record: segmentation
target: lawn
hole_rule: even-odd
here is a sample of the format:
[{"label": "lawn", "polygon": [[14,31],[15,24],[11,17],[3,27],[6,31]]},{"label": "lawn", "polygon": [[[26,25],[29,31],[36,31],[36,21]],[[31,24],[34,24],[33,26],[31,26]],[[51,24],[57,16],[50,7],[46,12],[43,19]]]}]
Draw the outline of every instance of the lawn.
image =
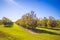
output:
[{"label": "lawn", "polygon": [[[37,28],[37,29],[45,31],[49,31],[46,33],[47,32],[42,32],[37,34],[33,34],[29,32],[20,26],[19,26],[14,23],[15,24],[11,27],[5,27],[2,25],[0,25],[0,30],[2,34],[2,37],[0,34],[0,40],[60,40],[60,34],[59,36],[60,32],[60,31],[56,30],[47,29],[43,28]],[[51,32],[53,33],[48,33]],[[54,33],[56,34],[51,34]]]},{"label": "lawn", "polygon": [[[37,29],[49,32],[54,33],[58,35],[60,35],[60,29],[58,30],[53,29],[41,28],[36,27],[36,29]],[[56,29],[58,29],[57,27]]]}]

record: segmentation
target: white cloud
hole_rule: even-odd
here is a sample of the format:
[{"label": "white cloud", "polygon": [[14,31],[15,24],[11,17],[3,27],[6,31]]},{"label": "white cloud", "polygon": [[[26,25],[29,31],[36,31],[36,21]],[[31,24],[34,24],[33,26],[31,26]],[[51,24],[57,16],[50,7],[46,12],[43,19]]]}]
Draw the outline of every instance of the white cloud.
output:
[{"label": "white cloud", "polygon": [[19,4],[14,0],[5,0],[8,4],[13,5],[19,6]]}]

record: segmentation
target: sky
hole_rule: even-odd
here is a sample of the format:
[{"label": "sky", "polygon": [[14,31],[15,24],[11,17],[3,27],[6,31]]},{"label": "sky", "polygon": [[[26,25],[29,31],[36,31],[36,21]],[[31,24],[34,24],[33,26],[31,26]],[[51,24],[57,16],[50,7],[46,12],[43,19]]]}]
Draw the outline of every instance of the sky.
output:
[{"label": "sky", "polygon": [[31,11],[35,11],[34,12],[37,16],[39,18],[47,17],[48,18],[50,16],[52,16],[57,19],[60,19],[60,0],[0,0],[0,19],[3,19],[1,18],[6,17],[13,21],[15,21],[21,18],[22,16],[23,15]]}]

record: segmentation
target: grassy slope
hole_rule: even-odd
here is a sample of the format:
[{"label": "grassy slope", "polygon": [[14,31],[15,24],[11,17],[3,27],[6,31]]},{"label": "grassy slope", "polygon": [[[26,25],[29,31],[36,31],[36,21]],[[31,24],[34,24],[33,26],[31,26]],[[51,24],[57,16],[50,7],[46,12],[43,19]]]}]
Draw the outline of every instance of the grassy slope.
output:
[{"label": "grassy slope", "polygon": [[51,32],[58,34],[60,34],[60,28],[59,30],[55,30],[43,28],[38,28],[37,26],[37,29],[43,30]]},{"label": "grassy slope", "polygon": [[[59,35],[55,35],[44,33],[36,34],[32,34],[30,33],[26,30],[25,30],[14,23],[13,27],[9,28],[8,28],[1,26],[0,27],[0,31],[4,32],[6,35],[10,35],[7,37],[0,37],[0,40],[6,40],[4,39],[9,40],[16,40],[14,39],[19,40],[60,40],[60,36]],[[55,32],[55,31],[54,30],[54,32]]]}]

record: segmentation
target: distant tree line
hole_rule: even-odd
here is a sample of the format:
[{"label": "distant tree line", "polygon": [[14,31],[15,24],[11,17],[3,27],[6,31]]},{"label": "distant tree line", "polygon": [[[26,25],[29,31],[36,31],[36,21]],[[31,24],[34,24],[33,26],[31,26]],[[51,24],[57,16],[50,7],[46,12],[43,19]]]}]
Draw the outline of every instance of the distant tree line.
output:
[{"label": "distant tree line", "polygon": [[29,12],[31,13],[27,13],[23,15],[21,19],[17,20],[15,23],[23,27],[28,28],[34,28],[39,27],[52,28],[60,28],[60,20],[56,20],[54,17],[50,16],[49,17],[49,18],[44,17],[43,19],[39,19],[38,16],[37,18],[35,13],[34,15],[34,11]]}]

